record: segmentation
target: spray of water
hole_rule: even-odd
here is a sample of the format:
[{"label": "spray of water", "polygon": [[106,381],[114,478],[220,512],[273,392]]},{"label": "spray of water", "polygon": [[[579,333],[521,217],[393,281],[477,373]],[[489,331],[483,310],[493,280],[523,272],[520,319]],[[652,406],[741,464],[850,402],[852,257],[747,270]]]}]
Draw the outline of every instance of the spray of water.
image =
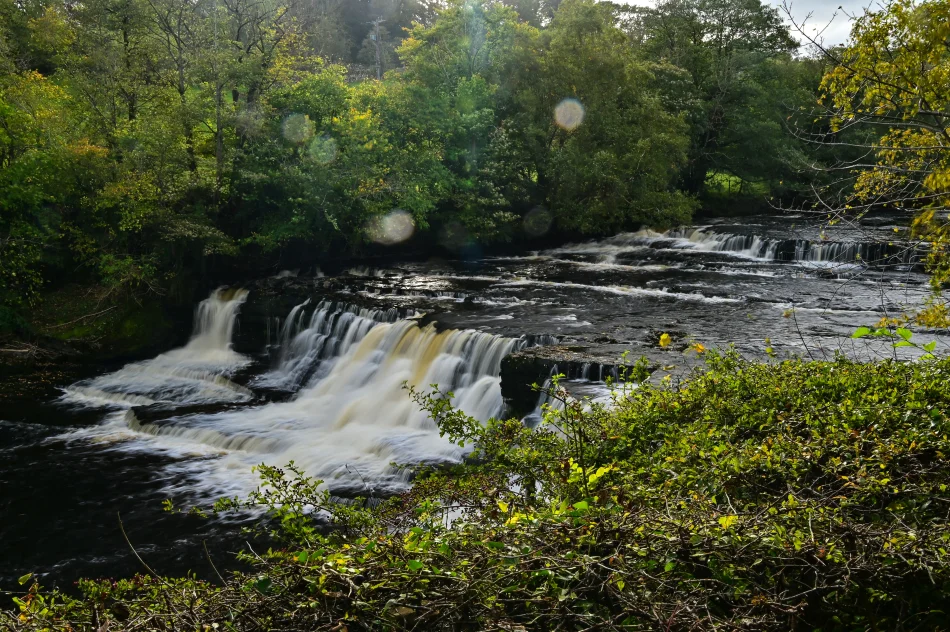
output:
[{"label": "spray of water", "polygon": [[194,332],[190,341],[184,346],[147,361],[130,364],[115,372],[89,380],[85,380],[66,388],[62,400],[67,403],[92,407],[127,408],[158,403],[177,405],[249,401],[253,393],[228,379],[232,374],[249,363],[249,359],[231,350],[231,340],[238,313],[247,296],[246,290],[229,290],[219,289],[198,305],[195,317]]},{"label": "spray of water", "polygon": [[[480,421],[501,414],[504,408],[499,377],[502,358],[529,342],[468,330],[439,331],[432,324],[424,327],[393,310],[363,310],[350,306],[323,302],[310,311],[308,302],[293,308],[279,331],[280,350],[272,370],[258,378],[260,383],[286,386],[303,383],[293,400],[256,406],[223,406],[219,412],[180,415],[143,423],[131,408],[148,401],[124,401],[120,405],[128,410],[111,413],[102,425],[85,431],[87,437],[122,441],[127,449],[163,450],[180,456],[207,457],[187,461],[189,491],[244,493],[256,487],[252,466],[262,463],[281,466],[291,461],[336,491],[385,494],[404,490],[409,484],[409,471],[392,464],[459,462],[464,452],[441,436],[430,416],[410,400],[404,384],[427,390],[432,384],[455,393],[454,404]],[[228,380],[222,370],[213,381],[200,377],[201,389],[178,377],[185,368],[182,363],[206,362],[209,355],[219,360],[229,346],[223,337],[232,325],[221,322],[227,300],[215,295],[210,301],[223,303],[199,311],[195,339],[183,349],[68,389],[75,402],[78,389],[94,387],[110,393],[109,405],[118,407],[123,398],[147,396],[156,402],[155,387],[142,385],[143,375],[162,384],[163,400],[189,404],[198,401],[237,402],[248,393]],[[207,393],[209,382],[228,392]]]}]

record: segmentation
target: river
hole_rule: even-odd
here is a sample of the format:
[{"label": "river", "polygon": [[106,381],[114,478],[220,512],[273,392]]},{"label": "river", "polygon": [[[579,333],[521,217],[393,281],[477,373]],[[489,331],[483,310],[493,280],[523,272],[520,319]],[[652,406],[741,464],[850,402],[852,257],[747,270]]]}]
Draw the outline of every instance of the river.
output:
[{"label": "river", "polygon": [[[67,587],[80,576],[115,577],[140,571],[119,529],[119,515],[136,550],[159,572],[210,574],[209,555],[225,567],[232,551],[245,545],[234,524],[162,512],[164,498],[186,506],[224,496],[243,496],[256,487],[253,465],[295,463],[339,495],[387,495],[408,489],[412,470],[391,464],[458,462],[465,454],[441,438],[431,421],[410,402],[402,384],[437,385],[455,392],[457,406],[482,420],[505,413],[508,394],[526,386],[502,375],[504,358],[544,351],[572,378],[575,391],[603,396],[602,379],[626,349],[635,357],[645,353],[657,367],[688,367],[702,361],[688,344],[695,341],[709,348],[735,347],[749,357],[800,355],[829,359],[839,352],[864,361],[899,353],[883,341],[854,341],[853,330],[921,307],[928,291],[920,248],[901,239],[906,229],[885,217],[857,225],[817,227],[799,216],[712,220],[705,225],[658,233],[647,230],[510,257],[471,257],[397,263],[385,267],[291,271],[214,293],[196,308],[193,334],[188,344],[150,359],[50,383],[47,397],[0,410],[0,588],[11,586],[17,576],[34,571],[45,584]],[[950,338],[937,330],[916,335],[945,351]],[[656,341],[660,332],[672,333],[676,344],[661,349]],[[900,357],[912,358],[916,350],[901,349]]]}]

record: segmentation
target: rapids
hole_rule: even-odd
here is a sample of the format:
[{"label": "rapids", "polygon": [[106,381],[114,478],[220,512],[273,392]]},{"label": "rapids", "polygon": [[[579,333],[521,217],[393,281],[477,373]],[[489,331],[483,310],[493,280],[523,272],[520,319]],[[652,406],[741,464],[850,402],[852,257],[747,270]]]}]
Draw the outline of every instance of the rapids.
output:
[{"label": "rapids", "polygon": [[118,371],[89,380],[79,382],[66,388],[62,399],[63,403],[81,406],[126,408],[155,404],[194,404],[224,401],[248,401],[254,396],[251,392],[229,380],[228,376],[250,363],[249,359],[231,350],[231,340],[238,311],[249,294],[244,290],[218,291],[200,303],[196,311],[194,335],[184,347],[160,355],[153,359],[127,365]]},{"label": "rapids", "polygon": [[[118,510],[145,557],[163,572],[206,571],[202,540],[217,542],[219,551],[240,546],[220,524],[160,513],[161,500],[171,497],[179,504],[202,503],[224,495],[245,495],[258,485],[251,468],[260,463],[281,466],[291,461],[340,496],[393,494],[409,489],[414,464],[458,463],[466,453],[440,436],[433,422],[410,400],[404,384],[453,392],[455,404],[481,421],[505,413],[501,365],[508,354],[539,345],[559,344],[588,361],[573,372],[582,378],[569,386],[578,396],[603,397],[603,366],[628,350],[665,366],[697,358],[656,347],[657,331],[720,348],[732,344],[749,357],[765,357],[766,346],[778,353],[830,357],[839,352],[858,358],[913,357],[914,349],[895,351],[881,341],[851,341],[852,330],[921,306],[929,289],[920,265],[926,247],[907,240],[904,228],[883,218],[870,225],[812,228],[793,218],[753,218],[736,225],[724,221],[663,232],[645,230],[520,255],[316,269],[311,275],[290,271],[245,284],[244,289],[217,290],[196,308],[192,336],[182,347],[62,385],[55,398],[0,412],[0,536],[6,544],[0,583],[32,571],[52,582],[69,582],[79,576],[126,574],[137,570],[116,528]],[[945,352],[950,338],[935,331],[917,334]],[[538,423],[538,410],[525,417],[525,424]]]}]

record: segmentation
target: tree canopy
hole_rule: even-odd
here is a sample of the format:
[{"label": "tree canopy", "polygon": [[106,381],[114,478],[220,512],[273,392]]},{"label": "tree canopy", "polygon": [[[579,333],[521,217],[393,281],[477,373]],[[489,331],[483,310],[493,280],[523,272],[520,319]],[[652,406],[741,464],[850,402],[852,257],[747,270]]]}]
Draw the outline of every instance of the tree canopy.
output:
[{"label": "tree canopy", "polygon": [[154,294],[188,301],[197,282],[229,268],[258,273],[279,261],[304,263],[394,242],[378,228],[399,221],[450,251],[492,241],[533,238],[544,232],[604,234],[641,225],[660,227],[688,222],[695,210],[722,192],[723,178],[741,183],[739,194],[784,195],[806,180],[802,142],[785,131],[788,112],[814,102],[819,78],[812,62],[792,56],[793,42],[776,13],[758,0],[675,0],[645,11],[594,0],[317,0],[99,0],[78,4],[52,0],[0,1],[0,302],[6,311],[26,309],[43,287],[69,280],[106,286],[115,298]]},{"label": "tree canopy", "polygon": [[821,147],[839,149],[838,160],[829,162],[828,171],[836,176],[822,191],[817,207],[834,220],[857,217],[881,208],[901,211],[914,217],[914,233],[928,248],[934,295],[930,307],[917,317],[923,325],[944,326],[950,324],[948,305],[941,292],[950,278],[950,223],[946,220],[950,202],[950,16],[950,3],[946,0],[890,0],[875,11],[867,11],[854,22],[849,45],[838,50],[821,49],[831,64],[821,83],[821,100],[815,121],[817,126],[802,136]]}]

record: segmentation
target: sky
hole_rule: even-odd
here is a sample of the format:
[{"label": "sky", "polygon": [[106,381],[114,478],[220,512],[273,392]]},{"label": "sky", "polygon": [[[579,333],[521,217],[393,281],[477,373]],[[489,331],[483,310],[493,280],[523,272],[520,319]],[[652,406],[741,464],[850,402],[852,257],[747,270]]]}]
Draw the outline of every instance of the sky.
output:
[{"label": "sky", "polygon": [[[811,19],[807,21],[806,30],[815,34],[826,26],[828,27],[823,34],[826,45],[842,44],[847,38],[850,28],[848,19],[838,7],[842,7],[843,11],[852,14],[861,14],[864,8],[872,4],[873,0],[789,0],[796,21],[801,22],[809,13],[813,14]],[[653,4],[653,0],[618,0],[630,4],[634,4],[648,6]],[[776,7],[781,5],[782,0],[765,0]]]}]

